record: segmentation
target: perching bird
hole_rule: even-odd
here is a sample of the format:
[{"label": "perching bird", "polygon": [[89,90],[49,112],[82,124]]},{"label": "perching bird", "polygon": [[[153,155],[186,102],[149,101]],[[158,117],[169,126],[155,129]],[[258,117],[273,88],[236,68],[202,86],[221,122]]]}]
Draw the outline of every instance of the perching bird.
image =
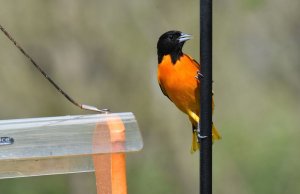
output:
[{"label": "perching bird", "polygon": [[[158,70],[157,75],[159,85],[164,95],[168,97],[181,111],[188,115],[189,119],[192,124],[192,134],[193,134],[191,151],[193,152],[198,150],[200,145],[199,146],[197,135],[197,128],[199,120],[199,110],[200,106],[199,97],[199,90],[200,80],[196,78],[201,75],[200,73],[200,64],[188,55],[182,52],[182,48],[185,42],[191,38],[191,35],[183,33],[179,31],[169,31],[160,36],[157,44],[158,66]],[[216,140],[221,139],[221,136],[213,124],[212,127],[212,137],[213,141]],[[214,107],[214,103],[213,101],[212,110]]]}]

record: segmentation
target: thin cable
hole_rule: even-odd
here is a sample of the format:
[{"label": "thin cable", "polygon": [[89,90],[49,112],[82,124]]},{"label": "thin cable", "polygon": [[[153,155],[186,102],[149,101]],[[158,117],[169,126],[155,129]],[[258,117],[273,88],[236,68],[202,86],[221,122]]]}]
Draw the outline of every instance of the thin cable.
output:
[{"label": "thin cable", "polygon": [[107,113],[110,111],[107,109],[99,109],[96,107],[88,105],[81,104],[77,102],[72,98],[57,85],[41,67],[28,55],[25,51],[12,37],[4,28],[0,23],[0,28],[1,30],[11,42],[13,42],[16,47],[20,50],[22,54],[26,56],[26,58],[30,60],[31,62],[38,70],[53,86],[69,101],[76,106],[82,109],[87,110],[103,113]]}]

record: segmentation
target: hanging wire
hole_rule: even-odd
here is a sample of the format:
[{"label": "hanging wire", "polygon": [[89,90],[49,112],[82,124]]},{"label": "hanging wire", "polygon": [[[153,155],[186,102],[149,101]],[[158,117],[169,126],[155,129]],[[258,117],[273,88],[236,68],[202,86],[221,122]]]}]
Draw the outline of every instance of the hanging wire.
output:
[{"label": "hanging wire", "polygon": [[60,88],[49,76],[25,51],[12,37],[5,29],[0,23],[0,28],[1,30],[12,43],[20,50],[22,54],[26,56],[26,58],[30,60],[30,61],[35,67],[59,92],[69,101],[76,106],[84,110],[94,111],[100,113],[108,113],[109,111],[109,109],[98,109],[97,107],[83,104],[81,104],[76,101],[69,95]]}]

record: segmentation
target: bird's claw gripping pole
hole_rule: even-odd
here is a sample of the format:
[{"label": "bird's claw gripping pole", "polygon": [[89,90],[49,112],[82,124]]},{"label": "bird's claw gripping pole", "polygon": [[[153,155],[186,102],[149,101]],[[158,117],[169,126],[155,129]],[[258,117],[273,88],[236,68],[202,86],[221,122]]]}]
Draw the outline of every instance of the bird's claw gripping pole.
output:
[{"label": "bird's claw gripping pole", "polygon": [[195,78],[200,81],[203,77],[204,79],[204,76],[200,71],[199,69],[197,72],[197,76],[196,74]]},{"label": "bird's claw gripping pole", "polygon": [[201,143],[201,140],[206,138],[209,136],[205,136],[201,135],[201,130],[200,123],[199,123],[196,129],[193,130],[194,134],[195,132],[197,136],[197,143]]}]

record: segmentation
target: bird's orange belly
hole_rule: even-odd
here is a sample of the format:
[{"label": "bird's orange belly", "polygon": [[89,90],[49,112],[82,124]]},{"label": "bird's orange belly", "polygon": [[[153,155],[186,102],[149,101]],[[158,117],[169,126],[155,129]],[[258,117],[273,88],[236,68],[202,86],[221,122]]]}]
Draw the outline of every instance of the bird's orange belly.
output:
[{"label": "bird's orange belly", "polygon": [[166,74],[169,75],[161,79],[161,83],[166,91],[169,97],[176,106],[182,111],[186,113],[188,112],[188,110],[192,111],[196,113],[197,113],[199,109],[198,98],[198,93],[199,93],[197,85],[198,85],[197,81],[195,77],[196,73],[196,71],[190,72],[187,76],[187,74],[180,73],[180,71],[175,71],[170,74]]},{"label": "bird's orange belly", "polygon": [[170,56],[164,56],[163,60],[161,64],[159,64],[158,71],[158,78],[159,82],[164,89],[168,96],[171,100],[179,109],[185,113],[187,113],[191,111],[197,114],[199,113],[199,105],[198,101],[199,97],[198,81],[195,77],[197,74],[198,68],[197,64],[194,63],[190,57],[184,55],[174,64],[172,63]]}]

